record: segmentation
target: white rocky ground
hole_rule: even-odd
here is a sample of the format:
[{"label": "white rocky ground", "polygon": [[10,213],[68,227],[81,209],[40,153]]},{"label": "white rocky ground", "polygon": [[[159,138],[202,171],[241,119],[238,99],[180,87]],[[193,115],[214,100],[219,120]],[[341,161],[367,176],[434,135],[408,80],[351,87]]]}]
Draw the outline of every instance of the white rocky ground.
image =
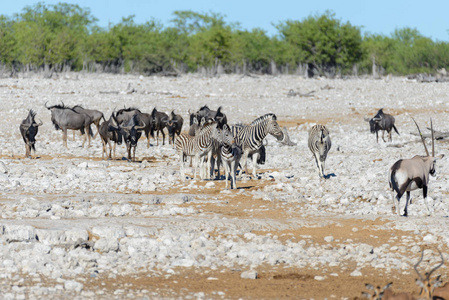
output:
[{"label": "white rocky ground", "polygon": [[[1,189],[0,250],[0,283],[4,298],[34,298],[54,296],[61,298],[157,297],[158,290],[135,290],[131,287],[114,291],[91,287],[87,282],[102,276],[133,275],[144,273],[154,276],[168,276],[188,267],[202,267],[214,270],[236,268],[257,270],[258,266],[282,264],[299,268],[339,267],[353,276],[362,276],[367,266],[386,271],[401,270],[412,273],[411,264],[418,256],[422,245],[431,248],[425,253],[431,264],[438,262],[437,247],[449,258],[449,199],[448,158],[438,162],[436,178],[431,178],[428,197],[434,214],[429,218],[420,191],[413,192],[414,203],[409,207],[409,218],[394,216],[387,178],[388,168],[400,158],[408,158],[425,152],[410,117],[414,116],[425,132],[431,116],[436,130],[449,131],[447,119],[449,100],[447,84],[435,83],[422,84],[399,78],[381,80],[357,79],[340,80],[304,79],[296,76],[258,77],[222,76],[218,78],[205,78],[189,75],[178,78],[76,74],[67,74],[55,79],[44,79],[38,76],[0,80],[0,101],[3,113],[0,128],[0,185]],[[213,193],[208,191],[225,188],[223,182],[180,181],[178,157],[171,145],[146,147],[146,141],[141,140],[137,149],[138,162],[100,160],[102,148],[99,137],[92,141],[92,147],[82,149],[79,134],[74,142],[70,132],[68,149],[62,148],[61,131],[56,131],[50,122],[50,112],[43,106],[46,101],[51,105],[63,102],[68,105],[81,104],[85,107],[102,110],[108,118],[113,109],[131,105],[149,113],[154,106],[168,113],[173,109],[182,114],[188,124],[187,109],[196,110],[205,103],[214,109],[221,105],[230,123],[247,122],[268,112],[276,113],[280,123],[288,126],[290,137],[298,146],[289,147],[280,145],[272,137],[268,137],[267,164],[260,167],[261,179],[254,182],[253,188]],[[359,243],[349,238],[335,238],[331,230],[322,242],[312,235],[300,235],[281,241],[276,232],[334,225],[350,218],[361,220],[383,220],[371,230],[405,231],[406,235],[391,236],[387,243]],[[307,130],[317,121],[326,124],[331,131],[332,147],[327,159],[326,172],[336,175],[327,180],[319,180],[317,168],[307,147]],[[400,136],[393,133],[393,143],[377,143],[363,117],[374,114],[380,107],[395,115]],[[44,122],[37,137],[37,159],[24,159],[25,150],[18,128],[30,108],[37,110],[37,118]],[[241,196],[268,204],[245,211],[246,218],[229,217],[206,210],[206,203],[226,207]],[[285,212],[284,218],[261,217],[264,210],[274,206]],[[287,97],[290,88],[303,93],[315,90],[315,97]],[[436,152],[447,154],[448,142],[436,141]],[[372,225],[362,222],[352,232],[366,229]],[[202,294],[185,293],[182,297],[202,297]],[[246,176],[238,185],[253,182]],[[122,145],[118,150],[120,157],[126,154]],[[216,297],[227,297],[222,291]],[[255,276],[247,272],[242,277]]]}]

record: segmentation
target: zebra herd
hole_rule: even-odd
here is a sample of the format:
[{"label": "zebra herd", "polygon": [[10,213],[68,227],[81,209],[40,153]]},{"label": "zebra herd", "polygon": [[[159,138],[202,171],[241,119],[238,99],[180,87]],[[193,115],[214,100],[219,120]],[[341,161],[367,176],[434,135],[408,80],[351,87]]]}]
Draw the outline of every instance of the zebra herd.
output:
[{"label": "zebra herd", "polygon": [[236,188],[236,171],[239,164],[248,172],[247,163],[248,158],[251,157],[253,162],[253,176],[257,178],[256,169],[256,163],[265,155],[264,152],[263,140],[270,134],[279,140],[283,139],[284,135],[277,121],[276,115],[272,113],[268,113],[256,119],[250,124],[245,126],[239,125],[231,125],[212,119],[208,123],[200,122],[204,125],[197,127],[194,136],[187,134],[180,134],[177,138],[175,144],[180,161],[180,171],[182,179],[185,179],[184,166],[184,157],[193,157],[194,171],[193,178],[196,178],[198,164],[200,169],[200,175],[201,179],[210,179],[214,176],[215,162],[217,163],[218,175],[220,177],[220,164],[223,163],[225,170],[226,186],[227,188],[227,179],[231,177],[231,189]]}]

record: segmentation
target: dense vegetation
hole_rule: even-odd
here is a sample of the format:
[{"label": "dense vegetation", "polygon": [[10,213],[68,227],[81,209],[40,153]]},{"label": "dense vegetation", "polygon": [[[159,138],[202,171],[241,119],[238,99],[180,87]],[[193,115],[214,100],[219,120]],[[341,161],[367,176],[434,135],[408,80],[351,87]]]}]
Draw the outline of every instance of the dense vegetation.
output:
[{"label": "dense vegetation", "polygon": [[262,29],[243,30],[236,24],[228,24],[222,15],[214,13],[202,14],[190,11],[175,11],[171,26],[165,27],[157,20],[150,20],[143,24],[135,24],[133,16],[125,18],[118,24],[112,24],[106,29],[96,25],[96,19],[88,10],[75,5],[63,3],[52,5],[38,4],[24,8],[22,12],[10,17],[0,15],[0,63],[4,70],[15,72],[22,71],[37,71],[58,72],[67,70],[97,72],[127,72],[177,74],[185,72],[201,72],[211,76],[223,72],[234,73],[293,73],[334,76],[340,74],[382,73],[405,74],[422,72],[433,73],[438,69],[449,67],[449,44],[424,37],[415,29],[408,28],[398,29],[389,36],[374,34],[362,36],[360,27],[339,21],[331,11],[321,15],[313,15],[301,20],[290,20],[276,24],[278,35],[270,37]]}]

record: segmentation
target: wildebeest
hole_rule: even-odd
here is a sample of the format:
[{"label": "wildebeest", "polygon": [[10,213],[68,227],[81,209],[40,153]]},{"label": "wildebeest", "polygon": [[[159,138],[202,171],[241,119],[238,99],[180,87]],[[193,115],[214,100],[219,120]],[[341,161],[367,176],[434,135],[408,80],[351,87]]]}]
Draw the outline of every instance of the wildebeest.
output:
[{"label": "wildebeest", "polygon": [[75,111],[71,108],[63,106],[65,104],[59,105],[55,105],[48,107],[46,102],[45,105],[46,108],[51,111],[51,119],[57,131],[60,128],[63,132],[63,145],[67,148],[67,129],[76,130],[80,130],[82,135],[84,136],[82,147],[84,147],[86,137],[85,133],[88,133],[88,144],[90,147],[91,136],[90,125],[92,122],[92,118],[88,115],[84,113],[80,113]]},{"label": "wildebeest", "polygon": [[[141,136],[141,131],[145,128],[146,124],[144,122],[143,125],[139,125],[139,119],[138,121],[137,115],[133,115],[133,117],[125,124],[121,124],[121,128],[123,135],[127,148],[128,155],[128,159],[132,159],[132,161],[135,161],[135,155],[137,143]],[[131,149],[133,150],[133,154],[131,158]]]},{"label": "wildebeest", "polygon": [[413,120],[417,127],[425,149],[426,156],[421,156],[417,155],[410,159],[399,159],[390,169],[389,183],[391,188],[397,193],[396,198],[398,202],[397,207],[393,197],[393,203],[396,208],[397,214],[400,215],[400,210],[399,206],[402,195],[406,192],[406,202],[403,216],[407,216],[407,208],[410,197],[410,191],[417,189],[423,189],[423,194],[424,202],[427,208],[429,215],[431,215],[431,212],[427,202],[427,192],[429,180],[429,175],[436,176],[435,165],[436,161],[443,158],[444,154],[435,157],[433,126],[431,120],[432,142],[432,155],[430,155],[418,125],[414,119]]},{"label": "wildebeest", "polygon": [[106,121],[102,112],[98,110],[86,109],[80,105],[75,105],[72,109],[77,112],[82,113],[84,113],[88,115],[92,118],[92,123],[97,127],[97,131],[95,135],[94,134],[94,138],[96,137],[100,130],[100,122],[102,118],[105,122]]},{"label": "wildebeest", "polygon": [[371,133],[375,133],[376,135],[376,140],[378,143],[378,131],[382,129],[382,139],[385,143],[384,135],[385,131],[387,131],[389,139],[389,141],[392,141],[392,136],[391,132],[393,128],[399,136],[399,133],[397,129],[394,124],[395,122],[395,118],[391,115],[383,113],[383,109],[380,109],[374,117],[370,119],[364,119],[368,121],[369,121]]},{"label": "wildebeest", "polygon": [[[159,132],[161,132],[163,137],[163,145],[165,145],[165,134],[163,129],[167,126],[167,123],[169,119],[168,115],[166,113],[157,111],[156,106],[151,113],[152,121],[153,125],[152,132],[156,131],[156,141],[158,146],[158,140]],[[152,135],[154,136],[154,132]]]},{"label": "wildebeest", "polygon": [[174,147],[175,134],[180,135],[184,121],[181,115],[177,114],[175,114],[173,109],[170,115],[170,117],[167,123],[167,127],[169,136],[169,143],[172,143]]},{"label": "wildebeest", "polygon": [[222,107],[220,106],[217,110],[217,111],[209,109],[210,108],[206,105],[205,105],[199,109],[194,115],[198,120],[199,122],[204,117],[207,122],[210,121],[215,121],[219,124],[220,128],[223,124],[227,124],[227,118],[225,114],[221,112]]},{"label": "wildebeest", "polygon": [[31,109],[30,108],[28,115],[21,123],[19,127],[22,136],[25,143],[26,152],[25,156],[28,157],[32,157],[31,154],[31,150],[35,151],[35,138],[38,132],[38,127],[42,125],[42,120],[38,123],[36,123],[35,118],[36,112],[35,112]]},{"label": "wildebeest", "polygon": [[[109,153],[108,158],[111,159],[111,153],[113,149],[114,155],[114,160],[116,157],[116,144],[121,145],[123,139],[122,134],[119,123],[115,117],[114,112],[113,112],[110,117],[108,121],[104,121],[100,126],[99,130],[102,141],[103,146],[102,159],[104,159],[104,154],[107,153],[107,145],[109,145]],[[114,147],[111,146],[111,142],[114,142]]]},{"label": "wildebeest", "polygon": [[153,128],[153,123],[152,118],[150,114],[141,112],[139,109],[132,107],[128,108],[121,109],[116,113],[116,117],[119,124],[124,124],[128,123],[131,118],[135,115],[137,115],[138,124],[141,126],[145,123],[145,127],[143,129],[143,130],[147,139],[147,147],[151,146],[150,145],[150,134],[154,139]]}]

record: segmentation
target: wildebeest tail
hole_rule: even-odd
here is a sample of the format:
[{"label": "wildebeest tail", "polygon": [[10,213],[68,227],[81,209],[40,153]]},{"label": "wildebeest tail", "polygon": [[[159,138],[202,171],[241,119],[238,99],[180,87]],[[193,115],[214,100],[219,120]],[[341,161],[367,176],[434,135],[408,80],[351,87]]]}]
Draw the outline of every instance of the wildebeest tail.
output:
[{"label": "wildebeest tail", "polygon": [[393,128],[398,135],[400,135],[397,129],[393,123]]},{"label": "wildebeest tail", "polygon": [[89,126],[89,135],[92,136],[93,136],[93,133],[92,128],[93,127]]}]

